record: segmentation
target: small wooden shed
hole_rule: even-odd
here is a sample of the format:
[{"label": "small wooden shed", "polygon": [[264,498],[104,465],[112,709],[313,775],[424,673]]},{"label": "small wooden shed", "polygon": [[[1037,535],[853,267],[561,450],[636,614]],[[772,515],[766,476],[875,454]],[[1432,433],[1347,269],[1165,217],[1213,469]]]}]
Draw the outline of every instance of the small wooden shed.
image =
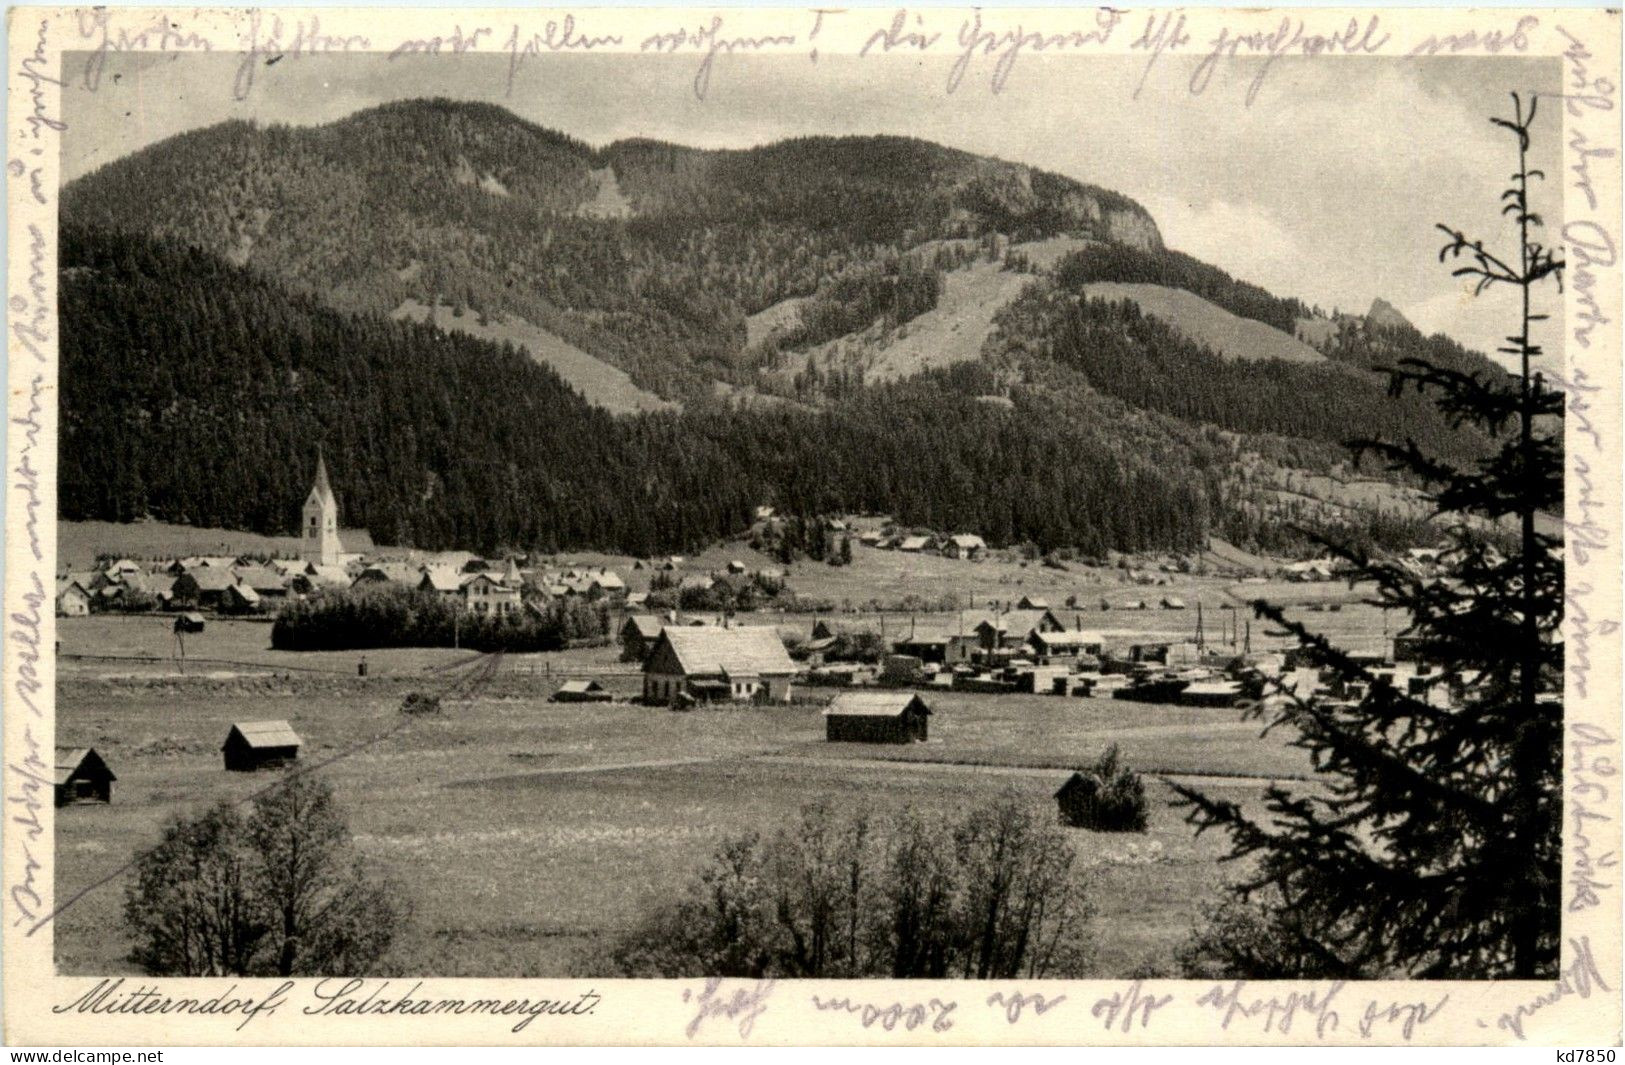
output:
[{"label": "small wooden shed", "polygon": [[563,703],[611,702],[613,697],[597,680],[568,680],[551,697],[551,701]]},{"label": "small wooden shed", "polygon": [[919,694],[905,691],[844,692],[837,696],[823,713],[826,724],[826,739],[831,742],[907,743],[927,740],[927,721],[932,712]]},{"label": "small wooden shed", "polygon": [[279,768],[296,761],[302,741],[285,719],[271,721],[241,722],[233,724],[222,746],[225,769],[235,771],[252,771],[264,768]]},{"label": "small wooden shed", "polygon": [[55,805],[59,807],[77,803],[110,803],[113,783],[117,778],[93,748],[56,747],[55,752]]}]

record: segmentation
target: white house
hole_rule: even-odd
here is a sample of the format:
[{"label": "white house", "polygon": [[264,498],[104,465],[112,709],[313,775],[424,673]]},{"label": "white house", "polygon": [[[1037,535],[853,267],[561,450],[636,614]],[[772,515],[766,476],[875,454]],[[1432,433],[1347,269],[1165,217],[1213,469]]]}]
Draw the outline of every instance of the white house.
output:
[{"label": "white house", "polygon": [[517,587],[508,585],[487,573],[469,575],[461,584],[467,610],[472,613],[483,616],[504,616],[517,613],[521,607],[521,590]]}]

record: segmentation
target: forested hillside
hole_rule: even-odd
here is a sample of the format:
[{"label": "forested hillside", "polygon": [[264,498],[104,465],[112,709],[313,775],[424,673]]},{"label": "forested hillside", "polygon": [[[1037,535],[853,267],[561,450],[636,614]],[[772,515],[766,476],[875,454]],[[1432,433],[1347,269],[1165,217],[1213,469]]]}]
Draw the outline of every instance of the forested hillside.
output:
[{"label": "forested hillside", "polygon": [[[175,137],[86,175],[65,189],[63,218],[76,224],[176,238],[257,270],[346,311],[388,313],[408,299],[518,315],[628,372],[637,384],[673,399],[708,394],[713,380],[745,382],[744,317],[787,297],[807,295],[853,264],[885,260],[922,241],[994,230],[1035,236],[1069,231],[1153,250],[1162,247],[1154,222],[1136,204],[1117,194],[1024,167],[900,137],[806,138],[743,151],[704,151],[649,141],[623,142],[598,150],[488,105],[434,100],[392,103],[316,128],[261,127],[236,121]],[[598,209],[605,182],[613,182],[630,215]]]},{"label": "forested hillside", "polygon": [[1078,547],[1089,552],[1195,548],[1208,530],[1221,451],[1175,425],[1131,415],[1105,398],[1022,392],[1012,411],[978,402],[991,380],[975,365],[862,392],[823,412],[718,409],[616,418],[590,407],[552,372],[510,349],[377,315],[346,315],[193,247],[67,226],[61,245],[62,375],[59,510],[64,519],[163,520],[274,533],[292,528],[319,446],[325,451],[347,523],[368,527],[377,541],[433,548],[611,548],[637,553],[680,549],[738,533],[757,504],[772,501],[787,513],[889,510],[908,523],[979,531],[996,542]]},{"label": "forested hillside", "polygon": [[[1128,301],[1112,302],[1068,292],[1058,283],[1033,285],[1001,318],[1004,343],[1079,371],[1090,387],[1133,406],[1243,434],[1267,434],[1338,445],[1356,437],[1415,441],[1430,454],[1462,462],[1484,454],[1482,437],[1452,426],[1424,396],[1388,396],[1385,379],[1354,360],[1354,342],[1352,336],[1338,352],[1346,361],[1315,364],[1224,359]],[[1387,365],[1416,349],[1412,344],[1389,345]]]}]

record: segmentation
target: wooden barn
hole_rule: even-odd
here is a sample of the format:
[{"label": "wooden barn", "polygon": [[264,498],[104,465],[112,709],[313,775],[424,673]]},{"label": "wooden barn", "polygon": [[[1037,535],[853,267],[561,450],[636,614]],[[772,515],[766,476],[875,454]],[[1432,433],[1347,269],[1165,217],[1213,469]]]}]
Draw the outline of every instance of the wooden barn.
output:
[{"label": "wooden barn", "polygon": [[571,703],[608,702],[612,701],[612,696],[597,680],[570,680],[561,685],[551,697],[550,702]]},{"label": "wooden barn", "polygon": [[235,771],[252,771],[264,768],[280,768],[297,760],[302,741],[285,720],[272,721],[242,722],[233,724],[222,746],[225,769]]},{"label": "wooden barn", "polygon": [[755,701],[788,702],[791,696],[791,681],[797,671],[775,629],[768,627],[727,628],[666,626],[644,663],[644,701],[655,704],[677,705],[687,701]]},{"label": "wooden barn", "polygon": [[1061,823],[1077,827],[1083,827],[1090,823],[1090,818],[1100,790],[1100,782],[1096,777],[1075,771],[1055,794]]},{"label": "wooden barn", "polygon": [[77,803],[111,803],[112,783],[117,779],[94,748],[56,747],[55,752],[55,805],[59,807]]},{"label": "wooden barn", "polygon": [[928,719],[932,712],[919,695],[905,691],[846,692],[838,695],[823,713],[826,726],[826,740],[833,742],[898,743],[922,742],[926,740]]}]

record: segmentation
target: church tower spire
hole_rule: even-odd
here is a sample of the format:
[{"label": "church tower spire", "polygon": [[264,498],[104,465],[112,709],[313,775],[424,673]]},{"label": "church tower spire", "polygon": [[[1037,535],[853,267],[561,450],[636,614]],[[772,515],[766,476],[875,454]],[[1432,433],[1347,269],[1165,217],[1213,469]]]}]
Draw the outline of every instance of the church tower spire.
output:
[{"label": "church tower spire", "polygon": [[337,518],[337,501],[330,482],[324,458],[319,451],[315,480],[302,510],[302,556],[305,561],[323,565],[337,565],[340,559],[340,547]]}]

